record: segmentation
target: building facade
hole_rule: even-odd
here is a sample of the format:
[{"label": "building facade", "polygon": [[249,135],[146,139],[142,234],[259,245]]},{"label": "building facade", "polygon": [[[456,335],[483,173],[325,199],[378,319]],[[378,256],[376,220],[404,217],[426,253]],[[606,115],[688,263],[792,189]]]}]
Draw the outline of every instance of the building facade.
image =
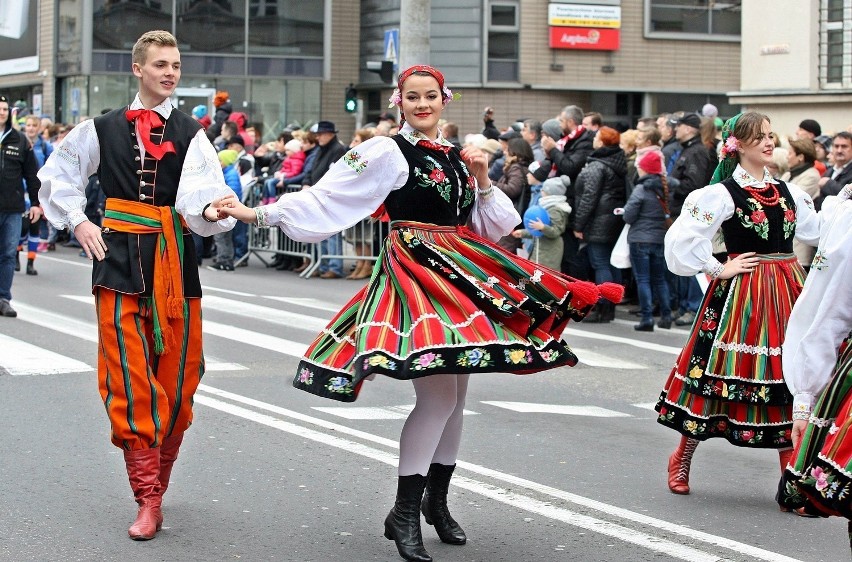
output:
[{"label": "building facade", "polygon": [[826,135],[845,130],[852,125],[852,3],[847,0],[775,0],[771,2],[747,1],[743,3],[743,21],[747,21],[752,32],[743,36],[740,87],[729,94],[732,102],[768,114],[772,120],[773,129],[781,134],[793,135],[799,122],[806,118],[817,119]]},{"label": "building facade", "polygon": [[[431,0],[428,25],[429,53],[404,57],[431,63],[444,71],[449,86],[463,95],[445,113],[464,133],[480,131],[484,106],[494,107],[498,127],[505,127],[521,117],[548,118],[570,103],[602,113],[607,122],[629,127],[638,117],[676,110],[698,110],[706,102],[714,103],[726,117],[746,106],[769,113],[778,132],[791,132],[804,116],[819,120],[827,131],[845,130],[852,116],[852,4],[845,0],[730,0],[723,2],[678,2],[662,0]],[[367,69],[367,62],[399,58],[401,17],[403,0],[9,0],[21,15],[0,22],[0,90],[12,99],[27,101],[32,112],[70,123],[127,102],[137,86],[130,72],[130,47],[143,31],[160,28],[172,31],[180,41],[184,70],[176,102],[185,112],[199,104],[211,105],[214,92],[227,89],[236,111],[244,111],[270,139],[287,124],[329,119],[336,123],[345,142],[358,124],[375,119],[387,106],[392,87]],[[354,83],[364,111],[356,114],[344,111],[344,91]]]},{"label": "building facade", "polygon": [[[357,79],[358,44],[356,32],[361,5],[358,1],[238,0],[28,0],[32,7],[28,30],[37,34],[38,48],[32,47],[34,59],[23,73],[17,59],[0,62],[0,89],[14,99],[27,101],[35,112],[69,124],[129,102],[136,91],[136,80],[131,73],[131,48],[140,34],[153,29],[167,29],[176,35],[182,55],[182,78],[174,100],[179,108],[187,112],[201,103],[213,110],[212,101],[215,91],[228,90],[235,111],[243,112],[264,131],[264,139],[272,138],[288,123],[304,123],[324,119],[345,123],[349,121],[341,103],[330,96]],[[0,25],[0,47],[5,39]]]},{"label": "building facade", "polygon": [[[573,104],[602,113],[608,123],[633,126],[637,118],[667,111],[698,110],[709,101],[718,106],[723,116],[739,109],[728,104],[727,93],[740,86],[740,2],[694,4],[656,0],[431,0],[430,53],[422,58],[444,71],[449,86],[462,94],[461,100],[451,105],[445,116],[459,125],[462,132],[478,132],[482,127],[482,111],[485,106],[494,107],[497,127],[505,127],[520,117],[547,118],[556,115],[563,106]],[[380,60],[387,55],[386,31],[400,28],[401,0],[362,0],[361,27],[361,51],[359,93],[365,98],[368,119],[385,110],[390,89],[381,87],[380,78],[366,70],[366,62]],[[606,34],[616,36],[617,46],[603,44]],[[555,41],[564,29],[569,34],[565,45]],[[589,33],[600,38],[600,46],[590,45]],[[579,22],[586,27],[556,25]]]}]

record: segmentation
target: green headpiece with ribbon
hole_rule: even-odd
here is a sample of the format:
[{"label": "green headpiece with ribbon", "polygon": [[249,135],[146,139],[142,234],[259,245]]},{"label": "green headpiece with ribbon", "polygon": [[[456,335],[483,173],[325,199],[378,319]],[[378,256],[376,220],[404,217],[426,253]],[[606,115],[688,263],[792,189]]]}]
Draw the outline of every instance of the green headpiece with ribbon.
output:
[{"label": "green headpiece with ribbon", "polygon": [[718,183],[732,177],[734,171],[738,163],[737,152],[737,140],[732,134],[737,122],[744,113],[739,113],[726,121],[722,128],[722,146],[720,160],[711,178],[711,184]]}]

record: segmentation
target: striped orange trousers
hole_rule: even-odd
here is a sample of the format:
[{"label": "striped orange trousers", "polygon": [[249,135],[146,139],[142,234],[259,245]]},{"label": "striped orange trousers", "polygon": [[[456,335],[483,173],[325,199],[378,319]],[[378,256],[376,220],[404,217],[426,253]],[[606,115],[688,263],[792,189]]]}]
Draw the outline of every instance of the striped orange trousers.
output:
[{"label": "striped orange trousers", "polygon": [[184,302],[184,318],[168,318],[174,341],[168,352],[160,355],[154,354],[152,312],[150,299],[136,295],[129,295],[98,287],[95,292],[99,339],[98,372],[99,389],[110,420],[113,444],[125,450],[136,450],[158,447],[166,436],[184,432],[192,423],[192,398],[204,373],[204,362],[202,349],[201,298],[187,298]]}]

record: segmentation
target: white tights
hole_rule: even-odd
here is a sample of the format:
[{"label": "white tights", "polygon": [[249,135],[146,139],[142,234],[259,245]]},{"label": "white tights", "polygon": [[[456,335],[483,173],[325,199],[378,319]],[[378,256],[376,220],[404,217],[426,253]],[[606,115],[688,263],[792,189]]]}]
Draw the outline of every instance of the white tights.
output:
[{"label": "white tights", "polygon": [[463,424],[463,412],[468,385],[469,373],[460,375],[435,375],[414,379],[413,382],[416,395],[416,404],[406,421],[402,430],[400,439],[399,476],[409,476],[415,474],[426,475],[431,463],[450,465],[455,464],[460,444]]}]

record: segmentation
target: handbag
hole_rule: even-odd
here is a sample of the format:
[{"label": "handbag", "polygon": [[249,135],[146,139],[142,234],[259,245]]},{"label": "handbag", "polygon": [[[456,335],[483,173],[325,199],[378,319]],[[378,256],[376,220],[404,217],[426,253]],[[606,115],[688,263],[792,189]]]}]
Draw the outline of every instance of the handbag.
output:
[{"label": "handbag", "polygon": [[626,269],[631,267],[629,248],[627,237],[630,225],[629,224],[625,224],[615,244],[611,253],[610,262],[611,265],[619,269]]}]

